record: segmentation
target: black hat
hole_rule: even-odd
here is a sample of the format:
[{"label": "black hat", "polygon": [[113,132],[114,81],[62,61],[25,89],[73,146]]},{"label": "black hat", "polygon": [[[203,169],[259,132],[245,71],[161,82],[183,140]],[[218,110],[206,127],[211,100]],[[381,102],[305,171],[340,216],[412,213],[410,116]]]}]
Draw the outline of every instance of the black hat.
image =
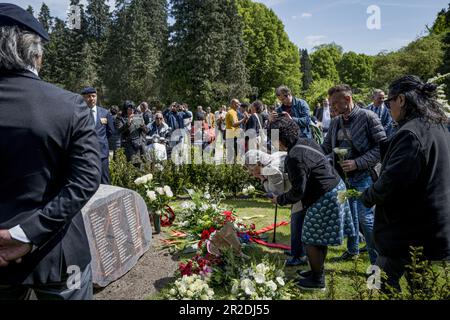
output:
[{"label": "black hat", "polygon": [[47,41],[51,40],[47,32],[42,25],[32,14],[18,6],[13,4],[7,3],[0,3],[0,26],[17,26],[23,29],[26,29],[35,33],[39,35],[43,40]]},{"label": "black hat", "polygon": [[89,94],[97,93],[96,89],[92,87],[88,87],[84,88],[81,92],[82,95]]}]

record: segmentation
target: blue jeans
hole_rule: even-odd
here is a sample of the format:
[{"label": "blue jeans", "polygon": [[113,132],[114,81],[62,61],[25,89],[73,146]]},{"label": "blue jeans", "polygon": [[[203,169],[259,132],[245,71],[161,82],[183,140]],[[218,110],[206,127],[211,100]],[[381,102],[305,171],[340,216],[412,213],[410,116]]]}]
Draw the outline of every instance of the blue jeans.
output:
[{"label": "blue jeans", "polygon": [[[356,235],[348,238],[347,247],[348,251],[352,254],[359,254],[359,225],[361,225],[362,232],[365,238],[371,264],[374,265],[378,254],[375,249],[373,237],[374,211],[372,208],[366,208],[359,199],[353,199],[355,198],[349,200]],[[368,188],[372,185],[372,180],[368,172],[356,178],[349,178],[348,182],[351,188],[361,192]]]}]

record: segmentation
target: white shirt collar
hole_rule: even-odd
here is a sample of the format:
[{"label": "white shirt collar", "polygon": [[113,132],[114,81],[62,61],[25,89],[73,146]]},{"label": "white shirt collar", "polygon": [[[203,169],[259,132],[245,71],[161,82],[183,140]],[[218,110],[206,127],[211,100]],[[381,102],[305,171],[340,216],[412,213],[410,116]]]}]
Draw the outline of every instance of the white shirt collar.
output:
[{"label": "white shirt collar", "polygon": [[38,76],[38,71],[33,67],[30,66],[26,69],[31,72],[37,76]]}]

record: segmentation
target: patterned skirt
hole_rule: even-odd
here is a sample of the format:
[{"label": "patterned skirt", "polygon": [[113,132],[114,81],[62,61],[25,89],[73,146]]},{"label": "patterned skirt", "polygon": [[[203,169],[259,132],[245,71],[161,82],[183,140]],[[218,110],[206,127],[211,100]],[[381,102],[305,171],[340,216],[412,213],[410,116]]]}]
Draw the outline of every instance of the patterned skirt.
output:
[{"label": "patterned skirt", "polygon": [[347,200],[342,205],[338,201],[337,195],[339,191],[345,191],[346,187],[342,179],[339,184],[332,190],[328,192],[319,199],[311,206],[307,209],[302,232],[302,241],[304,244],[325,246],[334,246],[341,245],[345,236],[351,236],[355,235],[355,230],[353,224],[350,207]]}]

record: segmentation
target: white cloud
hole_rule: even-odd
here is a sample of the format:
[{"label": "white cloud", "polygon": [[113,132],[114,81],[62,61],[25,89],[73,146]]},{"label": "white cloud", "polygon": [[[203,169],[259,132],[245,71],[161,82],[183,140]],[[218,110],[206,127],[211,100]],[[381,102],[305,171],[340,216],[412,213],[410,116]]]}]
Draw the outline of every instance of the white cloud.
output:
[{"label": "white cloud", "polygon": [[323,35],[310,35],[305,38],[306,42],[306,43],[309,47],[313,47],[326,43],[326,41],[325,41],[327,37]]},{"label": "white cloud", "polygon": [[312,16],[312,14],[307,12],[305,12],[301,14],[301,18],[311,18]]}]

